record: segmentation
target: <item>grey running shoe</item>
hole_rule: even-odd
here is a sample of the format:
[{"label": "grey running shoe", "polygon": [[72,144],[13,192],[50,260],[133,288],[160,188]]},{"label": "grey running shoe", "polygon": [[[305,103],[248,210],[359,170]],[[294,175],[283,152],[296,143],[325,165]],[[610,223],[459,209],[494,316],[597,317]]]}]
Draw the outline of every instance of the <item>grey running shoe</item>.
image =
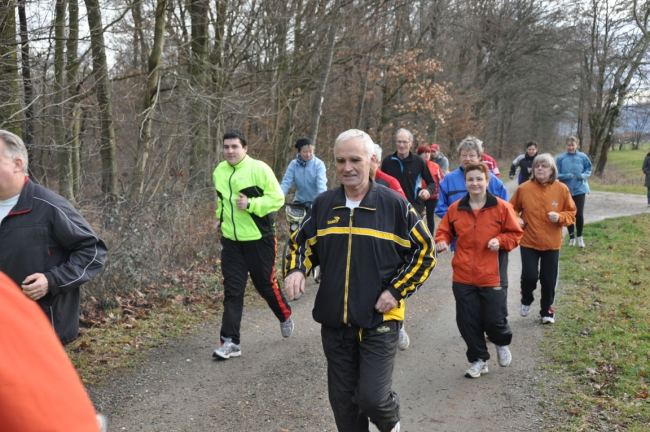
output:
[{"label": "grey running shoe", "polygon": [[528,315],[530,311],[530,305],[527,305],[521,304],[520,309],[520,315],[524,317],[528,316]]},{"label": "grey running shoe", "polygon": [[582,236],[578,237],[577,238],[577,243],[580,249],[581,248],[585,248],[585,245],[584,240]]},{"label": "grey running shoe", "polygon": [[409,348],[410,344],[410,339],[408,335],[405,330],[403,323],[399,331],[399,335],[398,348],[401,350],[405,350]]},{"label": "grey running shoe", "polygon": [[569,246],[576,246],[576,242],[575,238],[570,238],[569,242]]},{"label": "grey running shoe", "polygon": [[289,338],[291,336],[294,329],[294,323],[291,317],[285,322],[280,324],[282,336],[285,338]]},{"label": "grey running shoe", "polygon": [[107,432],[108,428],[108,422],[106,417],[102,414],[97,414],[96,417],[99,427],[100,432]]},{"label": "grey running shoe", "polygon": [[470,368],[465,371],[465,376],[469,378],[478,378],[482,375],[488,373],[488,366],[487,362],[480,359],[474,362]]},{"label": "grey running shoe", "polygon": [[497,353],[498,363],[501,367],[505,367],[509,365],[510,364],[512,360],[512,356],[508,346],[500,346],[496,345]]},{"label": "grey running shoe", "polygon": [[232,357],[237,357],[241,356],[241,349],[239,344],[235,344],[228,340],[223,342],[221,346],[213,352],[213,357],[215,358],[228,359]]}]

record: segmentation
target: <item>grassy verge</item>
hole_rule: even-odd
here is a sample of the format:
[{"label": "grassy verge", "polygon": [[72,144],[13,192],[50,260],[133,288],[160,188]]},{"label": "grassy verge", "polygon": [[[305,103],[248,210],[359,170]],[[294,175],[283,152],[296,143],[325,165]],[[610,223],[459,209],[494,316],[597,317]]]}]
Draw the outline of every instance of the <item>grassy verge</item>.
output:
[{"label": "grassy verge", "polygon": [[559,391],[556,406],[565,407],[568,421],[562,430],[612,430],[647,431],[650,427],[650,360],[650,245],[650,214],[609,220],[590,225],[590,236],[586,249],[564,248],[561,258],[562,295],[556,305],[560,313],[558,323],[549,331],[542,345],[552,360],[548,366],[554,369],[559,380],[555,385]]},{"label": "grassy verge", "polygon": [[603,176],[599,178],[592,175],[589,179],[590,186],[593,190],[646,195],[648,190],[644,187],[644,182],[645,176],[641,169],[644,158],[648,150],[646,147],[638,150],[609,151],[608,160]]}]

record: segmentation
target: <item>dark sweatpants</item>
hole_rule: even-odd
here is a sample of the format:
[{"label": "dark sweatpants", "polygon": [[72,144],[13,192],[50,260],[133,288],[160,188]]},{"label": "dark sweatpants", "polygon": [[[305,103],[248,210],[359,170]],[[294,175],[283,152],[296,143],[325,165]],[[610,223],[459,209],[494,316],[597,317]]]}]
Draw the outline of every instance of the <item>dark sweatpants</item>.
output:
[{"label": "dark sweatpants", "polygon": [[487,361],[490,357],[485,338],[486,333],[491,343],[501,346],[506,346],[510,344],[512,339],[512,333],[507,320],[507,288],[501,287],[479,287],[453,282],[452,288],[456,302],[456,319],[458,328],[467,346],[467,359],[471,364],[479,359]]},{"label": "dark sweatpants", "polygon": [[[575,224],[569,225],[567,228],[569,235],[569,237],[573,239],[575,234],[578,238],[582,236],[584,223],[584,212],[585,200],[586,194],[581,194],[577,195],[573,195],[572,198],[573,199],[577,209],[576,216],[576,220]],[[574,228],[576,232],[574,233]]]},{"label": "dark sweatpants", "polygon": [[439,200],[436,197],[435,199],[431,199],[424,201],[426,212],[426,218],[427,226],[431,234],[435,234],[435,209]]},{"label": "dark sweatpants", "polygon": [[531,305],[534,300],[533,292],[536,288],[538,279],[540,281],[541,289],[540,314],[542,317],[547,316],[553,317],[554,314],[551,307],[553,303],[559,275],[559,250],[552,250],[542,251],[520,246],[522,267],[521,284],[521,303],[525,305]]},{"label": "dark sweatpants", "polygon": [[328,361],[328,388],[329,398],[334,414],[338,431],[343,432],[368,432],[368,418],[383,432],[389,432],[399,420],[399,405],[396,394],[392,390],[392,376],[398,341],[399,321],[388,321],[371,330],[363,329],[361,336],[359,327],[352,325],[337,328],[322,326],[321,335],[324,352]]},{"label": "dark sweatpants", "polygon": [[240,343],[240,328],[243,310],[245,288],[249,273],[255,287],[260,294],[264,298],[279,321],[284,323],[291,317],[291,308],[284,295],[278,286],[275,276],[276,248],[276,238],[272,236],[266,236],[259,240],[251,241],[233,241],[222,237],[221,265],[224,278],[224,308],[220,335],[222,340],[229,337],[235,345]]}]

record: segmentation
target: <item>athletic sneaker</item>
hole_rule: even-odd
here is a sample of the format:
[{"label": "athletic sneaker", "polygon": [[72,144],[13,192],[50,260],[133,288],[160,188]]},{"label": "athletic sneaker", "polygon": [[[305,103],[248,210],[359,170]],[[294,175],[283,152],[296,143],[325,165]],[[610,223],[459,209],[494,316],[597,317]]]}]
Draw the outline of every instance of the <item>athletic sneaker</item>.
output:
[{"label": "athletic sneaker", "polygon": [[99,427],[100,432],[107,432],[108,428],[108,422],[106,417],[102,414],[97,414],[96,417]]},{"label": "athletic sneaker", "polygon": [[545,316],[543,317],[542,318],[542,324],[551,324],[555,323],[554,317],[552,316]]},{"label": "athletic sneaker", "polygon": [[405,330],[403,323],[399,331],[399,335],[398,348],[401,350],[407,350],[410,344],[410,339],[408,335]]},{"label": "athletic sneaker", "polygon": [[580,248],[585,248],[585,245],[584,240],[582,236],[578,237],[577,238],[577,243]]},{"label": "athletic sneaker", "polygon": [[488,366],[487,362],[480,359],[476,360],[470,368],[465,371],[465,376],[469,378],[479,378],[483,374],[488,373]]},{"label": "athletic sneaker", "polygon": [[522,304],[520,306],[520,315],[524,317],[528,316],[528,315],[530,311],[530,305],[526,305]]},{"label": "athletic sneaker", "polygon": [[285,338],[287,338],[291,336],[294,329],[294,323],[291,317],[285,322],[280,324],[282,336]]},{"label": "athletic sneaker", "polygon": [[569,246],[576,246],[576,242],[575,238],[570,238],[569,242]]},{"label": "athletic sneaker", "polygon": [[512,356],[508,346],[500,346],[496,345],[497,352],[498,364],[502,367],[506,367],[510,364],[512,360]]},{"label": "athletic sneaker", "polygon": [[228,359],[232,357],[237,357],[241,356],[241,349],[239,344],[233,344],[230,340],[226,340],[220,347],[213,352],[213,357],[215,358]]},{"label": "athletic sneaker", "polygon": [[391,432],[400,432],[400,423],[399,420],[391,430]]}]

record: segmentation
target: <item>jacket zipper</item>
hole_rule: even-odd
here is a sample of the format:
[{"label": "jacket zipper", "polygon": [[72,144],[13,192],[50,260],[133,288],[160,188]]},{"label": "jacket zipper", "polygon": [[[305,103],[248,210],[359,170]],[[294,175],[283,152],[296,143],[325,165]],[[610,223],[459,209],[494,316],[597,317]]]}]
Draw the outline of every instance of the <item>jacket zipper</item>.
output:
[{"label": "jacket zipper", "polygon": [[231,208],[231,217],[233,229],[233,234],[235,241],[238,241],[236,231],[235,219],[234,210],[232,203],[232,201],[233,193],[231,180],[234,175],[236,169],[233,165],[233,171],[229,178],[229,182],[228,180],[230,193],[229,199],[228,201]]},{"label": "jacket zipper", "polygon": [[344,309],[343,322],[348,325],[348,306],[349,288],[350,266],[351,255],[352,237],[352,233],[354,213],[354,208],[350,212],[349,233],[348,248],[348,252],[346,262],[346,274],[344,294]]}]

